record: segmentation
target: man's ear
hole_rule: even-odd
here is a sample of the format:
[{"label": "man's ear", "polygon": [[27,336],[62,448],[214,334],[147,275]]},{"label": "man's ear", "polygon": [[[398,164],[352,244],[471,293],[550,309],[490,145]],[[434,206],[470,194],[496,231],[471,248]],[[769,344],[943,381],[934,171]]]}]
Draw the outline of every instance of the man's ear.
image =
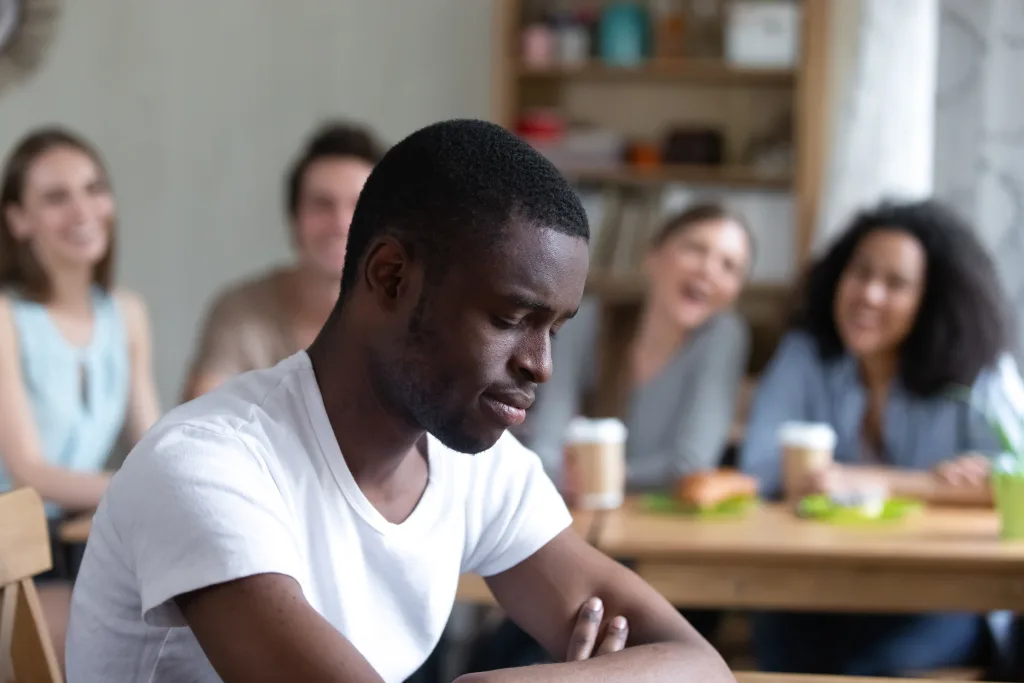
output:
[{"label": "man's ear", "polygon": [[386,236],[374,242],[367,255],[364,273],[364,283],[368,290],[381,307],[391,310],[401,307],[402,302],[412,296],[417,300],[422,278],[422,268],[414,260],[411,251],[394,237]]}]

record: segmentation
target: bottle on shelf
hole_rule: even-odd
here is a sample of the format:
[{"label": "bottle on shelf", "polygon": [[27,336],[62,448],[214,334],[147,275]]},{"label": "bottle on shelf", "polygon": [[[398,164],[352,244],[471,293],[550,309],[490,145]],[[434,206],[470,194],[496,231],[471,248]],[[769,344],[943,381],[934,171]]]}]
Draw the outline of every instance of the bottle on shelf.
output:
[{"label": "bottle on shelf", "polygon": [[653,57],[660,60],[680,59],[685,56],[686,44],[686,13],[683,6],[683,0],[652,0],[653,46]]}]

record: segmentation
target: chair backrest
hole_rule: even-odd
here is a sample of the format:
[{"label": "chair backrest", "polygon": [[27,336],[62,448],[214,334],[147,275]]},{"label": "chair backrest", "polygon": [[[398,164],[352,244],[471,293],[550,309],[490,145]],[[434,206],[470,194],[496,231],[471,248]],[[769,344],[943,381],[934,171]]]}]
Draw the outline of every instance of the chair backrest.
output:
[{"label": "chair backrest", "polygon": [[41,499],[33,489],[25,488],[0,495],[0,682],[33,683],[59,683],[62,679],[52,643],[46,625],[33,577],[51,568],[52,564],[46,516]]}]

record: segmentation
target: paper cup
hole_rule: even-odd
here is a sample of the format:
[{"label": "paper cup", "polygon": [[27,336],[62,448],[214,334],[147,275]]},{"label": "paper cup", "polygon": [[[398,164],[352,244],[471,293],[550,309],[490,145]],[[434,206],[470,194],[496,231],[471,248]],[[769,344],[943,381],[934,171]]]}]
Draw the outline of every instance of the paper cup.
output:
[{"label": "paper cup", "polygon": [[837,436],[832,427],[828,423],[788,422],[781,426],[778,437],[782,451],[783,485],[785,497],[793,503],[799,496],[801,488],[808,477],[832,465]]},{"label": "paper cup", "polygon": [[563,477],[563,488],[570,505],[578,509],[601,510],[619,508],[624,500],[626,484],[625,449],[627,430],[621,421],[614,419],[598,419],[576,418],[570,424],[567,431],[564,450]]}]

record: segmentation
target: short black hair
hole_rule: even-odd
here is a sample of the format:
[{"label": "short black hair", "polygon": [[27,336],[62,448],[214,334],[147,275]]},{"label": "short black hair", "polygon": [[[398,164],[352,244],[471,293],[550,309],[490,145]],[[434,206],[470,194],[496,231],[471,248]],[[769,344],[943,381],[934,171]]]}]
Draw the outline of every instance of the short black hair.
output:
[{"label": "short black hair", "polygon": [[1001,354],[1011,348],[1014,336],[1011,330],[1008,307],[993,262],[969,225],[951,209],[934,200],[907,203],[887,202],[859,214],[823,257],[810,267],[805,279],[794,325],[815,337],[823,359],[835,358],[844,352],[834,319],[834,297],[840,279],[861,241],[876,230],[896,230],[914,237],[923,247],[926,257],[926,276],[921,304],[911,329],[900,349],[900,377],[907,390],[922,396],[932,396],[957,386],[972,386],[981,371],[995,364]]},{"label": "short black hair", "polygon": [[514,221],[589,240],[587,217],[577,194],[552,163],[525,142],[498,125],[479,120],[459,119],[436,123],[415,132],[391,148],[372,171],[360,195],[350,227],[339,303],[343,303],[353,288],[361,262],[374,239],[389,233],[397,238],[419,258],[425,259],[428,275],[448,269],[444,266],[472,256],[472,249],[496,244]]},{"label": "short black hair", "polygon": [[337,121],[330,121],[319,126],[307,140],[299,154],[292,164],[286,178],[285,198],[288,217],[293,220],[296,218],[303,180],[308,169],[316,162],[326,158],[354,158],[365,162],[372,167],[383,157],[383,149],[373,133],[365,127],[355,124]]}]

